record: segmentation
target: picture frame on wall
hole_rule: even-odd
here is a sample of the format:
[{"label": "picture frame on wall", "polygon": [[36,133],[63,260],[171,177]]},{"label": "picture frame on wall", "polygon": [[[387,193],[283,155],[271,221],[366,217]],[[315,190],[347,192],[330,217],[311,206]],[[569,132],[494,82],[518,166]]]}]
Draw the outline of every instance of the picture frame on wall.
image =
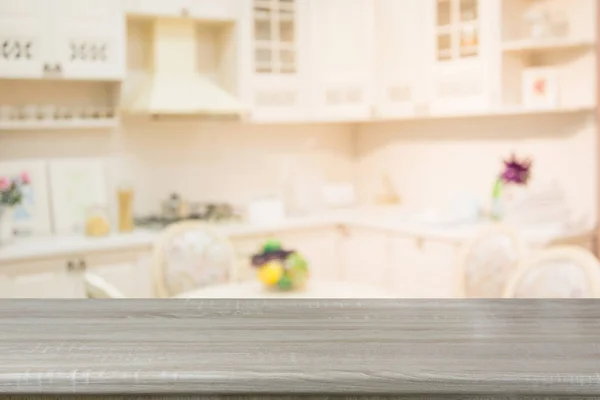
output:
[{"label": "picture frame on wall", "polygon": [[533,68],[527,68],[523,73],[523,101],[525,108],[534,110],[545,109],[553,109],[558,107],[559,94],[558,85],[558,74],[556,69],[548,67],[537,67]]},{"label": "picture frame on wall", "polygon": [[50,191],[51,195],[53,225],[55,234],[82,234],[85,230],[85,223],[87,214],[92,207],[107,206],[108,199],[105,162],[101,159],[62,159],[49,162]]},{"label": "picture frame on wall", "polygon": [[13,179],[18,178],[26,173],[29,178],[29,183],[22,188],[23,194],[23,199],[21,204],[15,207],[13,214],[12,227],[16,236],[24,236],[47,235],[52,232],[50,213],[49,192],[47,169],[47,163],[42,160],[17,160],[13,161],[6,161],[0,162],[0,176],[7,177]]}]

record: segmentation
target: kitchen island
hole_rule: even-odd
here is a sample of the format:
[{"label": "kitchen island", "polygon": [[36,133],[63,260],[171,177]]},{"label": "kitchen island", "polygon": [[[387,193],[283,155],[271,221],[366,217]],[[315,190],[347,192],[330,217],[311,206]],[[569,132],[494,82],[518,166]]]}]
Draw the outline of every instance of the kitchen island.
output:
[{"label": "kitchen island", "polygon": [[569,301],[325,300],[170,300],[49,301],[23,300],[4,302],[0,308],[0,323],[3,338],[0,347],[0,394],[27,395],[230,395],[253,396],[276,395],[347,395],[458,398],[502,398],[524,396],[600,396],[600,308],[595,300]]}]

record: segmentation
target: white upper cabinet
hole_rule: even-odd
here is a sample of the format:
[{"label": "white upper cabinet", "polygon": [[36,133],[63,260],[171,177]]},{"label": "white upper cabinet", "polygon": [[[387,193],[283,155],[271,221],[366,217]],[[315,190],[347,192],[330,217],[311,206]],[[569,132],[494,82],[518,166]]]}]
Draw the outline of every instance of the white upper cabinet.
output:
[{"label": "white upper cabinet", "polygon": [[376,0],[375,41],[377,45],[376,65],[376,117],[381,118],[407,117],[424,115],[428,113],[429,102],[428,83],[431,64],[427,57],[433,47],[432,28],[427,25],[428,9],[426,0]]},{"label": "white upper cabinet", "polygon": [[243,6],[243,2],[239,0],[187,0],[191,18],[197,18],[201,19],[218,21],[219,20],[233,20],[239,17],[241,9]]},{"label": "white upper cabinet", "polygon": [[307,86],[308,50],[307,36],[308,30],[307,10],[308,0],[249,0],[248,16],[252,23],[246,27],[249,31],[249,43],[244,44],[249,61],[245,67],[250,72],[245,75],[248,81],[247,95],[248,101],[252,106],[252,120],[257,121],[304,121],[309,118],[308,103],[310,93]]},{"label": "white upper cabinet", "polygon": [[44,71],[44,65],[47,61],[49,40],[48,36],[47,15],[47,0],[0,0],[0,78],[42,78]]},{"label": "white upper cabinet", "polygon": [[188,0],[125,0],[124,6],[126,14],[173,17],[178,17],[189,12],[188,5]]},{"label": "white upper cabinet", "polygon": [[124,45],[125,37],[125,19],[120,0],[0,0],[0,43],[2,47],[0,57],[0,78],[33,78],[108,80],[117,80],[123,77],[125,69]]},{"label": "white upper cabinet", "polygon": [[428,5],[434,8],[428,13],[431,17],[428,25],[434,27],[434,48],[430,55],[431,65],[433,66],[431,78],[431,107],[433,115],[478,112],[484,113],[492,110],[496,94],[493,89],[494,76],[498,66],[499,48],[498,21],[499,9],[497,0],[428,0]]},{"label": "white upper cabinet", "polygon": [[125,0],[124,5],[124,9],[127,14],[152,16],[175,17],[186,17],[210,20],[231,20],[236,18],[243,6],[243,0]]},{"label": "white upper cabinet", "polygon": [[121,80],[125,74],[125,17],[120,0],[53,0],[54,18],[54,53],[62,78],[77,79],[102,80]]},{"label": "white upper cabinet", "polygon": [[374,54],[374,0],[310,0],[310,42],[312,69],[310,76],[313,91],[311,101],[313,117],[319,120],[365,120],[371,118],[373,110],[374,91],[373,78]]}]

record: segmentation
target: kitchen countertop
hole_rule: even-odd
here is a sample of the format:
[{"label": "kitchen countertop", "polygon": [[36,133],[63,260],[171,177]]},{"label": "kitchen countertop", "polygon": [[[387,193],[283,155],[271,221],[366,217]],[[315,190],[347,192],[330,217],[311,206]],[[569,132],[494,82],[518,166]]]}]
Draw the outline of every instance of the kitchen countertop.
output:
[{"label": "kitchen countertop", "polygon": [[595,300],[552,301],[370,300],[80,300],[19,300],[4,302],[0,310],[2,341],[0,345],[0,393],[22,395],[64,394],[77,395],[178,395],[299,395],[428,395],[460,397],[466,395],[517,396],[600,395],[600,308]]},{"label": "kitchen countertop", "polygon": [[[340,225],[387,231],[395,234],[420,237],[425,239],[443,241],[455,244],[459,244],[472,237],[485,226],[484,222],[475,224],[461,225],[435,225],[408,221],[405,212],[399,208],[366,208],[335,211],[311,215],[287,218],[277,225],[262,226],[245,223],[227,223],[215,224],[215,228],[231,238],[274,234],[278,232],[303,229],[316,229]],[[115,234],[100,238],[89,238],[82,236],[55,236],[15,239],[11,242],[0,245],[0,263],[12,262],[31,258],[58,257],[65,255],[117,250],[152,246],[160,233],[154,230],[137,230],[129,234]],[[541,245],[556,240],[580,236],[591,236],[591,231],[562,231],[557,229],[537,230],[520,230],[523,240],[532,245]]]}]

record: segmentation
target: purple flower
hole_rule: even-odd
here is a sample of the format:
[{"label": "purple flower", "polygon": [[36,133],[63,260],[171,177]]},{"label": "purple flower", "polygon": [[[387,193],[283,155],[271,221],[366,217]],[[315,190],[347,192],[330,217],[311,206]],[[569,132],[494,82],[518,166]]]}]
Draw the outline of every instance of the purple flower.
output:
[{"label": "purple flower", "polygon": [[525,185],[528,181],[530,176],[530,172],[532,161],[528,159],[520,161],[512,154],[510,160],[504,160],[505,169],[504,170],[500,177],[503,183],[512,183],[520,185]]}]

